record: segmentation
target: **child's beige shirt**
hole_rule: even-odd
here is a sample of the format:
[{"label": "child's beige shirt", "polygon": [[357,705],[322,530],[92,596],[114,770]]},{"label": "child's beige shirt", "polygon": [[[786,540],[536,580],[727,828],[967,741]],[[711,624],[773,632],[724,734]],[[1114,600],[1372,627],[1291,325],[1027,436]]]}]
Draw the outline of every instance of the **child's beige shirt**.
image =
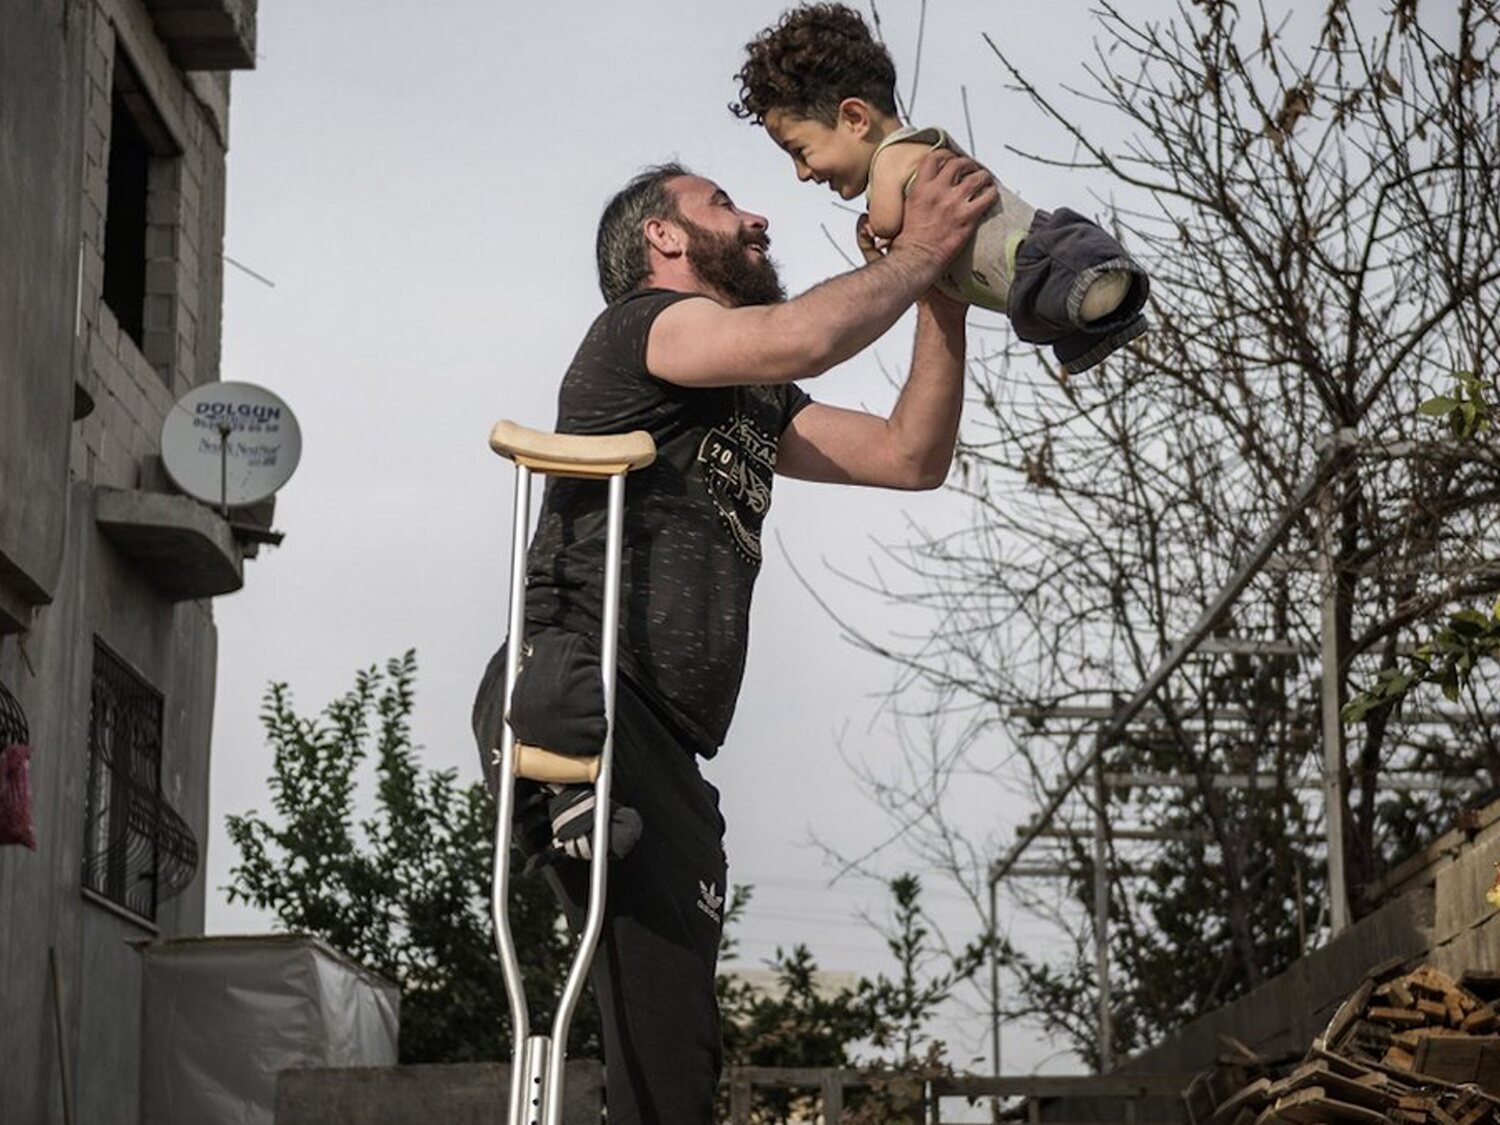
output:
[{"label": "child's beige shirt", "polygon": [[[939,287],[959,300],[1005,313],[1015,268],[1016,252],[1029,231],[1036,211],[997,179],[998,199],[979,225],[974,236],[953,261],[939,282]],[[885,137],[871,156],[869,175],[872,183],[876,164],[883,151],[893,144],[904,143],[926,144],[931,148],[946,148],[960,155],[966,155],[945,130],[935,127],[903,126]],[[903,195],[910,191],[910,178],[903,188]]]}]

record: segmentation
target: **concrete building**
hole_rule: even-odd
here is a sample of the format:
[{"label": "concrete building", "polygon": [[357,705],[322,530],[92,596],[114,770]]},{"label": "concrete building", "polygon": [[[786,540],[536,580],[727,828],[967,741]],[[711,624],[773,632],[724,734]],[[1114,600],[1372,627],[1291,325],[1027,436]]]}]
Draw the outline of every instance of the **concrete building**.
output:
[{"label": "concrete building", "polygon": [[211,596],[238,588],[258,539],[252,512],[219,513],[175,491],[160,468],[158,445],[162,422],[175,400],[193,387],[219,379],[224,205],[230,71],[254,66],[255,0],[25,0],[0,6],[0,705],[11,718],[0,742],[29,741],[36,849],[0,846],[0,1119],[20,1125],[138,1123],[142,965],[134,942],[202,933],[205,891],[197,860],[207,832],[209,749],[217,651]]}]

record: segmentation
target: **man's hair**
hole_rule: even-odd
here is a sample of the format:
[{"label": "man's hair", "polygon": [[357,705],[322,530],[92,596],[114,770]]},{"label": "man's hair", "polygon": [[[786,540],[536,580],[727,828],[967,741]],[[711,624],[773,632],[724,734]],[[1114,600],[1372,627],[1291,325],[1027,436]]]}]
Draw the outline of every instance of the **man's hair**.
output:
[{"label": "man's hair", "polygon": [[840,3],[812,3],[786,11],[776,25],[766,29],[746,45],[747,59],[742,70],[735,76],[740,85],[740,101],[729,106],[735,115],[762,125],[768,112],[780,109],[834,127],[839,104],[847,97],[859,97],[880,112],[896,116],[894,63],[885,47],[875,39],[859,13]]},{"label": "man's hair", "polygon": [[606,205],[600,219],[596,242],[596,257],[600,288],[607,303],[611,303],[640,287],[650,273],[649,251],[643,228],[648,219],[679,221],[680,214],[675,198],[665,187],[668,180],[693,174],[678,163],[672,162],[648,167],[630,180]]}]

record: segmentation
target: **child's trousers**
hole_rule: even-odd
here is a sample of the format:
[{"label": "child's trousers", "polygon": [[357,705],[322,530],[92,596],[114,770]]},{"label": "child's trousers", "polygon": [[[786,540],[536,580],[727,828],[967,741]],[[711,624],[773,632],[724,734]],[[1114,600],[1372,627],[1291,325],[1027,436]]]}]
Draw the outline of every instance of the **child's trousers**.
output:
[{"label": "child's trousers", "polygon": [[[603,933],[591,967],[590,982],[599,1005],[604,1036],[607,1105],[611,1125],[709,1125],[723,1058],[714,977],[727,891],[723,831],[716,790],[701,777],[693,748],[658,715],[624,675],[617,687],[612,800],[638,810],[644,823],[641,839],[625,858],[611,862]],[[474,726],[489,779],[489,747],[498,745],[504,692],[504,649],[488,666],[475,705]],[[560,858],[547,873],[574,930],[582,925],[588,894],[588,863]],[[554,700],[559,723],[574,728],[578,719],[569,700]],[[547,711],[534,696],[526,702],[532,715]],[[566,684],[571,677],[561,675],[547,681]]]}]

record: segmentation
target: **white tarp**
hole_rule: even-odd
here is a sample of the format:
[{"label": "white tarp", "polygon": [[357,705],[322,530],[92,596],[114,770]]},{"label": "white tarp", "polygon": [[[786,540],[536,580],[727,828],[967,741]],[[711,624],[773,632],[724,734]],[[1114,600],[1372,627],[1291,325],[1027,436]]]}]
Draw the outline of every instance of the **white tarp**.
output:
[{"label": "white tarp", "polygon": [[272,1125],[277,1073],[288,1067],[391,1066],[397,1062],[398,988],[312,938],[294,935],[265,936],[192,938],[144,944],[142,1125]]}]

